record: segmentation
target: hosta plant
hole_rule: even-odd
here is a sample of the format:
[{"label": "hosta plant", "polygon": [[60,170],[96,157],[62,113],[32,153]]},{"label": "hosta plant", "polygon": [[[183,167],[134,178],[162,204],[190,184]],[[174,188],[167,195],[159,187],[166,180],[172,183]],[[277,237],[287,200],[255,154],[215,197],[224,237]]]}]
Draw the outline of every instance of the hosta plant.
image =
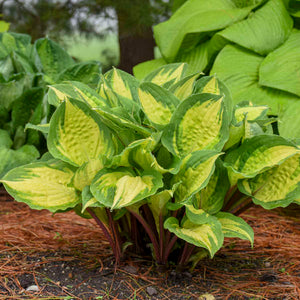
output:
[{"label": "hosta plant", "polygon": [[145,71],[162,64],[177,62],[187,62],[190,66],[188,71],[191,73],[203,71],[212,75],[216,74],[230,89],[234,104],[244,101],[251,101],[257,105],[267,104],[270,108],[269,114],[279,116],[278,127],[281,135],[288,138],[300,138],[300,120],[298,116],[300,111],[300,33],[299,28],[300,5],[298,0],[250,0],[246,1],[228,0],[188,0],[186,1],[174,1],[178,5],[183,4],[176,11],[170,19],[155,26],[154,31],[155,39],[163,58],[141,64],[135,67],[135,74],[142,78]]},{"label": "hosta plant", "polygon": [[268,106],[256,106],[249,102],[243,102],[233,108],[231,97],[225,85],[215,77],[196,74],[185,76],[186,64],[171,64],[160,68],[150,74],[141,82],[125,72],[114,69],[104,75],[96,91],[89,93],[84,85],[52,85],[48,95],[48,101],[57,107],[48,125],[41,129],[47,132],[47,143],[49,151],[40,161],[16,168],[7,173],[1,181],[9,193],[18,201],[27,203],[31,208],[48,210],[56,213],[73,209],[84,217],[92,217],[100,227],[112,247],[117,263],[126,253],[152,254],[158,264],[167,264],[170,260],[182,265],[192,261],[195,265],[206,253],[212,257],[222,247],[225,237],[233,237],[248,240],[252,245],[254,240],[253,230],[239,215],[255,203],[267,209],[288,205],[298,201],[300,192],[300,150],[296,144],[272,133],[272,119],[267,117]]},{"label": "hosta plant", "polygon": [[31,45],[31,37],[27,35],[8,32],[4,32],[0,34],[0,154],[1,158],[0,165],[0,178],[9,170],[16,166],[31,162],[40,156],[45,149],[45,141],[39,132],[29,129],[25,131],[25,127],[28,122],[34,125],[40,124],[42,120],[47,121],[51,111],[43,101],[45,94],[48,89],[47,84],[61,83],[65,81],[80,81],[93,87],[97,86],[100,76],[100,67],[98,62],[75,63],[73,59],[69,56],[67,52],[54,42],[47,38],[40,39]]}]

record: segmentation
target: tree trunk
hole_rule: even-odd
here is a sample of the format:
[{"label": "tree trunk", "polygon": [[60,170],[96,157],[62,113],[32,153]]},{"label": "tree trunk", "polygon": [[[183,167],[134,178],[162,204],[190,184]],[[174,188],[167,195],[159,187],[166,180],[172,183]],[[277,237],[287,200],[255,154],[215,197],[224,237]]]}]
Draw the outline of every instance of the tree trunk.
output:
[{"label": "tree trunk", "polygon": [[[141,24],[140,20],[142,20],[146,18],[150,20],[149,16],[146,16],[141,13],[140,16],[134,15],[136,16],[132,17],[133,9],[132,11],[132,6],[127,9],[117,9],[118,21],[119,38],[120,52],[120,62],[118,67],[123,70],[127,72],[132,73],[132,69],[135,65],[144,61],[150,60],[154,58],[154,50],[155,42],[153,37],[152,26],[151,21]],[[139,0],[138,5],[144,5],[150,8],[150,2],[149,4],[149,0]],[[150,9],[149,10],[150,15]]]}]

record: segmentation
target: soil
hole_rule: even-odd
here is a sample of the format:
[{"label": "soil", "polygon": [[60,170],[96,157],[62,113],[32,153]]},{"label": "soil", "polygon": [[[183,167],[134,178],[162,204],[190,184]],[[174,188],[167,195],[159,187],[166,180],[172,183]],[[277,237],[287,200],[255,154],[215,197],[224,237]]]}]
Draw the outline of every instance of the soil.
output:
[{"label": "soil", "polygon": [[[255,244],[253,249],[248,242],[236,239],[227,239],[224,246],[213,259],[204,259],[192,273],[188,270],[176,271],[175,265],[163,271],[152,262],[150,258],[127,257],[119,266],[115,266],[112,254],[108,244],[93,221],[81,218],[72,212],[53,215],[46,211],[34,211],[24,204],[13,201],[8,201],[2,197],[0,201],[0,299],[145,299],[205,299],[210,300],[213,295],[217,299],[262,299],[275,300],[300,299],[300,227],[299,216],[290,216],[282,215],[282,211],[265,211],[259,207],[252,208],[242,216],[255,230]],[[204,294],[210,294],[200,298]]]}]

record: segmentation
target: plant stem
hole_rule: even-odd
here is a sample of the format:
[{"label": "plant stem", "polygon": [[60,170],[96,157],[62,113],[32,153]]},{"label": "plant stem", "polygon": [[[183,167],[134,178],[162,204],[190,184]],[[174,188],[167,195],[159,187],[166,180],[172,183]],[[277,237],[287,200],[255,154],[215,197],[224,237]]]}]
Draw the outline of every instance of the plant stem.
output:
[{"label": "plant stem", "polygon": [[138,237],[137,223],[137,219],[131,214],[130,213],[131,233],[131,237],[134,242],[135,249],[136,253],[140,253],[141,251],[141,250]]},{"label": "plant stem", "polygon": [[157,239],[159,238],[158,231],[157,233],[157,228],[155,222],[152,212],[147,204],[146,204],[142,206],[143,211],[145,215],[146,220],[154,234],[155,234]]},{"label": "plant stem", "polygon": [[237,189],[237,185],[236,184],[232,186],[231,186],[229,190],[227,192],[224,199],[224,205],[226,205],[229,200],[233,195]]},{"label": "plant stem", "polygon": [[117,260],[116,249],[115,244],[112,238],[110,233],[109,232],[106,227],[97,216],[91,208],[88,208],[86,209],[88,212],[93,218],[101,229],[103,233],[107,239],[112,249],[115,256],[117,262]]},{"label": "plant stem", "polygon": [[224,206],[223,211],[229,211],[231,210],[234,205],[235,207],[236,202],[241,199],[244,195],[245,194],[243,194],[238,190],[237,189],[229,200]]},{"label": "plant stem", "polygon": [[251,197],[248,197],[242,204],[232,210],[231,213],[232,213],[237,216],[244,212],[245,211],[249,209],[249,208],[254,206],[254,204]]},{"label": "plant stem", "polygon": [[146,231],[153,245],[154,251],[156,258],[157,261],[160,265],[161,261],[160,253],[159,249],[159,245],[155,235],[148,224],[143,217],[134,211],[133,210],[129,210],[129,211],[142,225]]},{"label": "plant stem", "polygon": [[159,216],[159,236],[160,246],[159,244],[160,250],[160,257],[163,258],[164,252],[163,254],[164,250],[164,246],[165,232],[163,225],[163,217],[161,213]]},{"label": "plant stem", "polygon": [[189,243],[187,242],[185,242],[185,245],[183,251],[181,255],[181,257],[178,263],[181,267],[184,263],[186,259],[186,257],[188,253],[189,247]]},{"label": "plant stem", "polygon": [[178,238],[176,235],[174,235],[170,242],[166,243],[165,251],[163,259],[163,260],[164,265],[167,261],[171,251],[176,242]]}]

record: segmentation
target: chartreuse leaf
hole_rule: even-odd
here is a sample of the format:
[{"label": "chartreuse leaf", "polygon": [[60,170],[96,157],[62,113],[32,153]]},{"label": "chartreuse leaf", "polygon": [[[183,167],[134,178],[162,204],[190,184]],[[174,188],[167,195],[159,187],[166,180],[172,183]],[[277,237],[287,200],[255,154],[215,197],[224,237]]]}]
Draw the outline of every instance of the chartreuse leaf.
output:
[{"label": "chartreuse leaf", "polygon": [[70,82],[72,81],[62,84],[57,84],[50,86],[48,91],[47,96],[48,103],[52,105],[57,106],[62,102],[68,99],[75,99],[80,100],[88,104],[93,108],[98,107],[108,106],[107,101],[99,96],[93,89],[86,85],[80,82]]},{"label": "chartreuse leaf", "polygon": [[38,68],[46,74],[45,80],[50,83],[54,83],[57,79],[60,73],[65,69],[69,67],[74,64],[73,60],[66,51],[53,41],[47,38],[43,38],[36,41],[34,47],[35,45],[35,50],[38,56],[38,60],[37,62]]},{"label": "chartreuse leaf", "polygon": [[206,212],[210,214],[214,214],[220,211],[223,205],[224,199],[225,196],[230,187],[229,179],[228,178],[227,171],[220,159],[217,159],[215,165],[215,170],[210,178],[208,183],[206,187],[202,189],[197,193],[195,194],[196,202],[196,206],[202,209]]},{"label": "chartreuse leaf", "polygon": [[167,21],[159,24],[154,27],[154,34],[156,42],[159,46],[163,57],[169,61],[174,61],[180,49],[189,50],[195,46],[205,37],[211,32],[224,28],[236,22],[245,18],[250,12],[252,8],[256,6],[258,1],[246,1],[242,3],[235,4],[235,1],[212,0],[208,1],[189,0],[177,10],[171,18]]},{"label": "chartreuse leaf", "polygon": [[246,240],[249,240],[252,246],[253,246],[254,238],[254,233],[252,228],[241,218],[233,215],[233,214],[225,212],[220,212],[215,215],[222,226],[222,231],[224,235],[224,237],[229,237],[238,238]]},{"label": "chartreuse leaf", "polygon": [[91,207],[96,208],[101,208],[94,211],[96,213],[97,211],[97,216],[101,218],[99,219],[106,224],[108,224],[108,218],[106,213],[104,209],[103,210],[104,207],[92,194],[90,190],[90,186],[86,186],[82,191],[81,197],[82,199],[82,206],[81,213],[84,213],[87,208]]},{"label": "chartreuse leaf", "polygon": [[160,67],[161,67],[167,64],[167,62],[162,58],[158,58],[160,59],[155,59],[144,62],[141,63],[133,67],[133,73],[135,77],[139,80],[140,80],[144,79],[147,75],[153,71],[154,71]]},{"label": "chartreuse leaf", "polygon": [[102,169],[95,177],[91,185],[91,192],[101,204],[112,209],[118,209],[130,206],[154,194],[159,188],[163,186],[162,177],[160,173],[154,171],[150,172],[145,172],[138,176],[129,168],[123,168],[122,167],[115,169]]},{"label": "chartreuse leaf", "polygon": [[153,71],[145,77],[143,81],[146,82],[151,82],[153,83],[164,87],[167,88],[174,84],[175,84],[184,77],[187,68],[187,64],[183,63],[174,63],[172,64],[168,64],[161,67]]},{"label": "chartreuse leaf", "polygon": [[38,209],[47,209],[53,212],[73,207],[80,203],[80,197],[74,188],[69,185],[74,174],[74,169],[69,165],[61,161],[55,160],[51,160],[47,162],[38,162],[16,168],[8,172],[1,181],[4,185],[7,191],[18,201],[27,203],[31,208]]},{"label": "chartreuse leaf", "polygon": [[10,25],[11,24],[2,20],[0,22],[0,32],[5,32],[9,29]]},{"label": "chartreuse leaf", "polygon": [[264,105],[267,103],[271,110],[271,114],[277,114],[282,108],[286,108],[289,104],[289,100],[294,100],[299,101],[299,97],[285,92],[278,89],[274,89],[267,87],[261,86],[258,81],[259,75],[259,68],[265,57],[263,57],[239,47],[231,45],[226,45],[218,55],[210,72],[210,74],[217,74],[219,79],[224,82],[231,92],[234,105],[235,104],[247,100],[252,102],[257,105]]},{"label": "chartreuse leaf", "polygon": [[97,158],[104,153],[108,157],[112,156],[115,152],[115,146],[113,137],[110,131],[102,122],[99,116],[86,104],[77,100],[70,99],[62,102],[53,115],[50,121],[50,127],[48,141],[47,139],[49,152],[55,157],[76,166],[80,166],[86,162]]},{"label": "chartreuse leaf", "polygon": [[253,51],[262,55],[268,54],[279,46],[287,39],[291,32],[293,27],[293,20],[289,15],[282,1],[280,0],[269,0],[267,3],[257,10],[246,19],[236,23],[230,26],[218,34],[230,41],[243,47]]},{"label": "chartreuse leaf", "polygon": [[206,224],[212,222],[213,222],[217,219],[213,216],[212,216],[208,213],[202,209],[197,209],[192,205],[185,205],[186,209],[186,215],[189,220],[193,223],[199,225]]},{"label": "chartreuse leaf", "polygon": [[0,130],[0,148],[8,148],[8,149],[12,146],[13,142],[11,139],[9,134],[8,131],[1,129]]},{"label": "chartreuse leaf", "polygon": [[228,138],[229,133],[228,124],[228,117],[224,110],[223,96],[208,94],[197,94],[187,98],[181,102],[171,117],[170,124],[165,127],[162,137],[162,144],[172,153],[180,157],[184,157],[194,151],[205,149],[212,149],[221,150]]},{"label": "chartreuse leaf", "polygon": [[35,125],[36,124],[27,123],[25,127],[25,131],[27,129],[32,129],[37,130],[45,134],[48,134],[49,133],[50,125],[49,123],[45,124],[41,124]]},{"label": "chartreuse leaf", "polygon": [[262,85],[274,88],[283,90],[300,96],[300,30],[294,29],[287,41],[281,46],[272,52],[265,58],[260,67],[259,72],[259,83]]},{"label": "chartreuse leaf", "polygon": [[188,218],[180,227],[178,220],[174,217],[170,217],[165,221],[164,226],[168,230],[173,233],[180,238],[198,247],[202,247],[208,250],[212,258],[216,252],[222,247],[224,239],[220,222],[216,220],[212,222],[205,224],[200,225],[192,223]]},{"label": "chartreuse leaf", "polygon": [[179,172],[174,177],[172,181],[173,184],[180,182],[175,192],[175,198],[176,202],[183,202],[206,186],[210,178],[214,171],[215,167],[215,161],[221,154],[216,151],[206,150],[196,151],[187,156],[183,161]]},{"label": "chartreuse leaf", "polygon": [[76,170],[73,180],[73,184],[75,188],[81,191],[87,186],[89,186],[97,173],[102,169],[104,168],[104,166],[105,158],[101,156],[102,157],[92,159],[87,162],[86,162]]},{"label": "chartreuse leaf", "polygon": [[173,95],[177,97],[181,101],[192,95],[194,88],[195,83],[197,79],[200,75],[200,73],[196,73],[185,77],[175,84],[171,86],[169,90],[173,93]]},{"label": "chartreuse leaf", "polygon": [[248,121],[255,121],[255,120],[267,118],[267,113],[269,109],[268,106],[264,105],[255,105],[251,102],[243,102],[236,105],[234,112],[235,121],[238,123],[244,120],[246,116]]},{"label": "chartreuse leaf", "polygon": [[240,147],[228,153],[225,158],[225,166],[235,173],[235,178],[251,178],[264,171],[270,168],[280,164],[290,157],[300,152],[299,148],[294,144],[279,136],[265,135],[259,135],[246,140]]},{"label": "chartreuse leaf", "polygon": [[144,112],[149,120],[157,129],[161,129],[168,124],[170,120],[173,113],[180,102],[178,98],[177,98],[169,91],[158,85],[149,82],[145,82],[140,85],[138,92],[140,102]]},{"label": "chartreuse leaf", "polygon": [[3,147],[0,146],[0,155],[1,159],[0,164],[0,178],[1,178],[10,170],[14,168],[22,165],[27,164],[37,159],[40,155],[38,150],[32,145],[25,145],[16,150],[10,149]]},{"label": "chartreuse leaf", "polygon": [[238,181],[238,188],[244,193],[252,197],[254,203],[262,206],[267,209],[272,209],[280,206],[282,207],[286,207],[292,202],[300,197],[300,155],[296,154],[286,159],[283,163],[260,174],[253,178]]},{"label": "chartreuse leaf", "polygon": [[91,87],[97,87],[98,82],[99,82],[101,71],[101,66],[99,62],[97,61],[89,61],[85,62],[82,62],[72,65],[61,72],[58,77],[57,82],[68,81],[78,81],[85,84],[89,85]]}]

